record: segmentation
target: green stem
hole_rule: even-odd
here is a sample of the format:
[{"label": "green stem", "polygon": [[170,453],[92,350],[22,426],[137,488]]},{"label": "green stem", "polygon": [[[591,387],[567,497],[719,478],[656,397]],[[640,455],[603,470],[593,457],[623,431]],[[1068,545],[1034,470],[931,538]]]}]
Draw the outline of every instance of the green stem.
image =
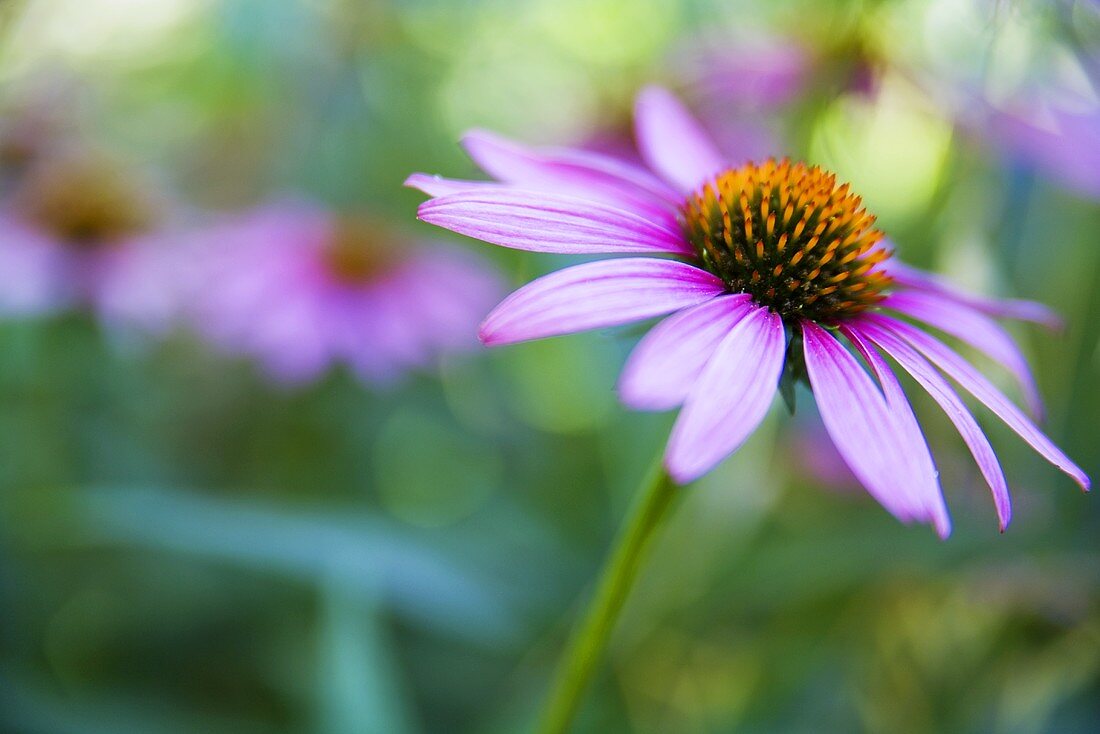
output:
[{"label": "green stem", "polygon": [[597,589],[588,606],[582,622],[576,627],[559,664],[549,698],[538,728],[539,734],[566,734],[580,705],[582,696],[603,653],[614,625],[640,568],[655,531],[665,517],[678,488],[662,466],[650,473],[645,489],[636,497],[603,570]]}]

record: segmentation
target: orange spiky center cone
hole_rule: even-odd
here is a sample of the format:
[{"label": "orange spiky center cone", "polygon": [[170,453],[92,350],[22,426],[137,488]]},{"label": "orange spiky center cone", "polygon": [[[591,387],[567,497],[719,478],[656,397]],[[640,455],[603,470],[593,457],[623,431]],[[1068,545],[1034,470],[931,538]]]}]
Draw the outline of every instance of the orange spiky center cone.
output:
[{"label": "orange spiky center cone", "polygon": [[732,291],[750,293],[756,302],[780,314],[788,323],[806,319],[830,324],[857,313],[878,302],[892,281],[879,265],[891,255],[888,249],[878,246],[884,234],[873,227],[876,218],[863,208],[861,198],[851,193],[848,184],[837,185],[836,176],[820,168],[785,160],[750,164],[721,173],[689,197],[682,212],[686,234],[705,268],[724,280]]}]

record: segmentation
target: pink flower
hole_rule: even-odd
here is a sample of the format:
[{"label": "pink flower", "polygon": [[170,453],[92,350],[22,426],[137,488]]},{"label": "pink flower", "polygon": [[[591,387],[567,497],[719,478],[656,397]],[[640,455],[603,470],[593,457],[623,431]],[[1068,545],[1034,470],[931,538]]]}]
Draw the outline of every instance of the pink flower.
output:
[{"label": "pink flower", "polygon": [[312,381],[335,363],[345,363],[362,379],[373,384],[387,383],[410,369],[430,366],[443,354],[475,345],[472,333],[478,319],[503,290],[495,272],[479,259],[441,246],[406,246],[370,222],[343,218],[301,203],[273,205],[246,213],[199,233],[193,257],[204,262],[199,279],[193,284],[190,309],[196,330],[224,351],[257,360],[273,379],[289,384]]},{"label": "pink flower", "polygon": [[[807,89],[809,78],[820,64],[808,47],[793,37],[771,35],[752,28],[748,37],[733,40],[727,31],[710,31],[690,37],[664,59],[663,66],[698,117],[702,120],[727,159],[741,161],[764,157],[781,146],[777,134],[781,127],[778,112],[797,101]],[[610,115],[579,141],[577,147],[612,156],[622,161],[643,164],[634,144],[633,125],[629,110],[616,105]]]},{"label": "pink flower", "polygon": [[505,247],[548,253],[636,255],[568,267],[527,284],[495,308],[481,325],[480,338],[488,345],[512,343],[672,314],[645,335],[630,357],[618,385],[624,403],[638,409],[681,409],[665,453],[665,468],[682,484],[700,477],[741,445],[768,412],[780,381],[806,380],[812,389],[827,432],[855,476],[882,505],[902,521],[931,522],[942,537],[949,533],[950,523],[932,457],[909,404],[884,355],[893,358],[940,404],[962,435],[991,488],[1002,528],[1010,521],[1010,502],[1004,476],[989,442],[944,374],[989,408],[1044,457],[1087,489],[1089,478],[983,375],[924,327],[934,326],[1004,364],[1038,410],[1033,379],[1016,345],[990,315],[1050,320],[1051,314],[1038,304],[996,301],[963,294],[918,271],[894,263],[858,197],[821,169],[782,161],[733,168],[671,93],[650,87],[636,101],[636,132],[642,156],[655,173],[597,154],[564,149],[530,149],[483,132],[470,133],[463,142],[470,156],[499,182],[456,181],[416,173],[407,182],[433,197],[418,209],[422,220]]},{"label": "pink flower", "polygon": [[0,314],[7,316],[44,315],[75,307],[89,307],[108,324],[162,331],[169,325],[174,315],[173,283],[175,278],[173,237],[161,224],[157,207],[147,185],[109,158],[84,150],[58,151],[37,160],[17,180],[13,191],[0,208]]},{"label": "pink flower", "polygon": [[[1016,115],[1001,111],[994,111],[983,127],[984,134],[989,135],[1004,149],[1015,156],[1033,163],[1051,177],[1082,196],[1094,199],[1100,198],[1100,107],[1084,113],[1053,109],[1047,110],[1044,120],[1034,115]],[[1034,110],[1038,103],[1028,106]]]},{"label": "pink flower", "polygon": [[928,79],[929,90],[938,97],[972,139],[989,147],[1008,163],[1033,167],[1047,179],[1082,197],[1095,200],[1100,199],[1100,105],[1094,100],[1091,92],[1084,94],[1055,76],[1018,88],[1010,97],[994,102],[987,98],[978,84]]},{"label": "pink flower", "polygon": [[767,109],[789,104],[803,92],[813,63],[810,51],[795,38],[762,34],[757,32],[749,39],[731,43],[728,33],[712,34],[692,38],[687,47],[679,54],[685,77],[694,81],[692,85],[704,99],[717,100],[725,107],[740,107]]}]

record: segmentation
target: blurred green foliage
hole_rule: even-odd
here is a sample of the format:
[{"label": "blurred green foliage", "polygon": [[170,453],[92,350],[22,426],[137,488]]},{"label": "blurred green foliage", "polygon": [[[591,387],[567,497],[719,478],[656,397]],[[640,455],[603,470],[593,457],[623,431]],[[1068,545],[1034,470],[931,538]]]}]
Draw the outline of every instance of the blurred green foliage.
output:
[{"label": "blurred green foliage", "polygon": [[[614,378],[638,332],[599,333],[476,353],[377,392],[339,371],[305,388],[272,387],[251,365],[212,355],[185,333],[159,344],[118,343],[84,314],[0,324],[0,726],[11,732],[517,732],[527,727],[569,625],[637,482],[663,444],[671,416],[628,414],[615,401]],[[1094,2],[847,0],[812,2],[393,0],[30,0],[4,3],[0,73],[6,108],[46,92],[62,94],[66,125],[159,174],[191,208],[230,211],[291,191],[340,208],[365,208],[422,237],[444,237],[413,222],[417,196],[399,186],[412,170],[476,176],[455,142],[464,129],[482,125],[535,142],[575,143],[624,127],[634,91],[649,80],[688,87],[675,62],[703,38],[732,54],[759,37],[800,44],[814,61],[800,96],[760,116],[787,153],[831,166],[863,192],[907,260],[992,292],[1047,301],[1067,318],[1064,334],[1016,328],[1050,403],[1049,433],[1094,476],[1099,473],[1100,209],[1023,162],[1003,157],[941,105],[941,90],[974,87],[991,96],[1074,62],[1096,93],[1098,21]],[[916,399],[958,527],[949,542],[897,523],[857,489],[822,490],[800,466],[797,433],[814,420],[808,394],[794,422],[778,411],[738,455],[686,492],[616,633],[609,665],[586,704],[578,730],[596,732],[1094,732],[1100,715],[1100,512],[1012,435],[984,418],[1015,492],[1016,520],[1003,537],[969,456],[930,401]],[[559,262],[465,242],[492,257],[515,284]],[[862,64],[876,73],[876,92],[859,91],[851,80]]]}]

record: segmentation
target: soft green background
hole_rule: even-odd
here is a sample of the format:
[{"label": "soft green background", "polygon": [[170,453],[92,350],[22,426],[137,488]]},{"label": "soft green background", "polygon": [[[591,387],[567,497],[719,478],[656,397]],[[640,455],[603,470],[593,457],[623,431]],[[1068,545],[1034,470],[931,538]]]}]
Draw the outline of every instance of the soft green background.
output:
[{"label": "soft green background", "polygon": [[[13,732],[523,732],[537,707],[551,666],[637,483],[660,450],[673,416],[626,413],[612,387],[639,329],[614,330],[476,353],[378,394],[338,371],[317,385],[289,390],[267,385],[252,366],[212,356],[185,333],[154,346],[112,342],[86,314],[0,324],[0,727]],[[994,101],[1037,80],[1068,78],[1092,90],[1100,22],[1095,3],[964,0],[852,2],[633,2],[629,0],[155,0],[3,0],[0,70],[4,104],[59,80],[76,90],[69,110],[83,134],[154,170],[196,210],[232,210],[289,191],[380,214],[417,235],[448,238],[413,220],[418,196],[399,185],[412,170],[476,176],[455,143],[464,128],[486,126],[530,141],[565,143],[624,126],[633,92],[649,80],[684,86],[675,61],[701,41],[734,54],[756,38],[795,38],[817,59],[803,96],[763,117],[788,153],[830,166],[856,185],[908,259],[978,288],[1048,302],[1068,318],[1064,334],[1014,326],[1049,401],[1049,433],[1095,477],[1100,396],[1100,206],[1063,189],[1022,160],[1006,160],[953,120],[941,103],[951,89],[974,90]],[[927,528],[901,526],[859,490],[825,490],[803,469],[799,440],[817,421],[807,394],[794,421],[779,408],[737,456],[688,489],[629,603],[578,732],[1092,732],[1100,719],[1100,507],[981,412],[1014,489],[1016,520],[1000,536],[989,496],[958,437],[930,400],[914,399],[936,454],[957,530],[943,543]],[[566,261],[470,243],[516,284]],[[883,67],[879,96],[861,95],[847,84],[860,58]]]}]

